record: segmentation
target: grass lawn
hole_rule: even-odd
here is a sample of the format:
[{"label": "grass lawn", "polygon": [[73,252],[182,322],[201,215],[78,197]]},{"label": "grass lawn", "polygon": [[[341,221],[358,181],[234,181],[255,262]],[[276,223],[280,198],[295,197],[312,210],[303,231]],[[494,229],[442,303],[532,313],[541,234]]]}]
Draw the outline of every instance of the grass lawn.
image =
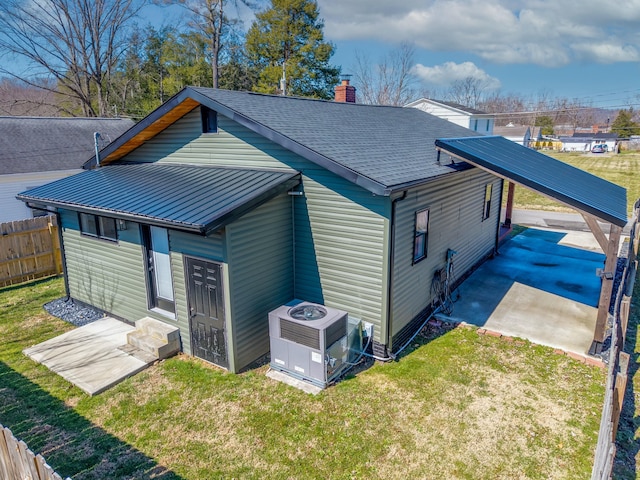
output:
[{"label": "grass lawn", "polygon": [[[600,155],[576,153],[545,152],[544,153],[600,177],[627,188],[628,212],[630,213],[635,202],[640,196],[640,152],[632,152],[615,155]],[[514,204],[514,208],[540,210],[565,211],[575,213],[573,209],[564,206],[523,187],[517,187]]]},{"label": "grass lawn", "polygon": [[461,328],[433,332],[427,337],[418,337],[412,349],[397,362],[374,365],[313,397],[264,377],[266,366],[236,376],[184,355],[163,361],[97,397],[90,397],[21,354],[22,349],[70,329],[69,325],[42,312],[42,304],[63,294],[61,278],[0,290],[0,421],[44,457],[60,474],[77,479],[158,478],[167,479],[266,478],[281,479],[410,479],[582,479],[590,476],[604,390],[605,372],[527,342],[508,342]]}]

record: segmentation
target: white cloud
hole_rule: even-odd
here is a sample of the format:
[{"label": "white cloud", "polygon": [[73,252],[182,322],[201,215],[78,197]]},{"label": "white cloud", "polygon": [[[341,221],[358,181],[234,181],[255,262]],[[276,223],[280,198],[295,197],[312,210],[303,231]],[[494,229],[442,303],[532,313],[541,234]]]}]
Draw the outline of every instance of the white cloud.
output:
[{"label": "white cloud", "polygon": [[413,68],[413,73],[424,82],[439,86],[447,86],[456,81],[462,81],[468,78],[473,78],[478,80],[484,85],[486,89],[496,89],[500,87],[500,81],[496,78],[491,76],[471,62],[465,62],[458,64],[454,62],[445,62],[444,64],[431,67],[418,64]]},{"label": "white cloud", "polygon": [[530,63],[542,65],[561,65],[584,60],[602,63],[638,61],[640,47],[640,32],[637,27],[640,22],[640,0],[514,0],[408,0],[392,2],[385,0],[319,0],[320,10],[325,22],[325,32],[330,39],[373,39],[396,44],[403,41],[414,42],[418,47],[433,51],[463,51],[473,53],[494,63]]}]

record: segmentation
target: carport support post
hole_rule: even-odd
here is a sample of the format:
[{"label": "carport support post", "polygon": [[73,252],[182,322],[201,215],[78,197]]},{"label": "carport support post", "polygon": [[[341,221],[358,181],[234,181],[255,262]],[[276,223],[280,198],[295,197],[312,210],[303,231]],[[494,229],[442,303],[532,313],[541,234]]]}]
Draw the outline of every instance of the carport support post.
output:
[{"label": "carport support post", "polygon": [[605,336],[614,281],[617,264],[617,255],[622,228],[612,224],[611,227],[607,248],[605,252],[606,256],[605,264],[602,279],[602,283],[600,297],[598,305],[598,311],[593,343],[588,354],[596,354],[601,352]]},{"label": "carport support post", "polygon": [[505,216],[504,227],[511,227],[512,217],[514,198],[515,184],[512,182],[508,182],[508,189],[507,200],[505,210]]}]

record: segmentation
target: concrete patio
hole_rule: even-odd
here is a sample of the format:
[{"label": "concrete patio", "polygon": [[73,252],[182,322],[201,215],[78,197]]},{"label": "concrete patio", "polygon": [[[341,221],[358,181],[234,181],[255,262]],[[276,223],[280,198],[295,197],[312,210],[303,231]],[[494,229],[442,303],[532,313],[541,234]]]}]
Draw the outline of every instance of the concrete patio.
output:
[{"label": "concrete patio", "polygon": [[523,338],[536,343],[584,355],[588,352],[593,339],[600,288],[600,279],[596,274],[596,269],[602,268],[605,257],[591,233],[587,232],[530,228],[501,245],[498,256],[486,262],[463,283],[453,296],[455,301],[451,316],[437,315],[442,320],[463,322],[498,332],[504,335]]},{"label": "concrete patio", "polygon": [[90,395],[95,395],[103,391],[146,368],[155,358],[127,346],[127,333],[134,331],[134,327],[110,317],[106,317],[87,325],[79,327],[64,334],[24,350],[25,354],[33,360],[46,366]]}]

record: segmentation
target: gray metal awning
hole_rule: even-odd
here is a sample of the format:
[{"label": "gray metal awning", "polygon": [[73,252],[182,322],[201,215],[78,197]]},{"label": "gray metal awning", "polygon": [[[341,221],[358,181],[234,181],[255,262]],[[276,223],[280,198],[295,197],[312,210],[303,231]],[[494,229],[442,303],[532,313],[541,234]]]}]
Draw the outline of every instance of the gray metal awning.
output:
[{"label": "gray metal awning", "polygon": [[623,228],[627,222],[627,194],[626,189],[596,176],[499,136],[484,136],[463,138],[437,139],[435,143],[437,149],[515,183],[529,188],[578,210]]},{"label": "gray metal awning", "polygon": [[84,172],[20,193],[17,198],[26,202],[33,202],[87,213],[91,213],[143,223],[205,234],[215,231],[268,200],[300,183],[300,176],[298,172],[290,170],[251,169],[169,164],[141,163],[137,164],[115,164]]}]

